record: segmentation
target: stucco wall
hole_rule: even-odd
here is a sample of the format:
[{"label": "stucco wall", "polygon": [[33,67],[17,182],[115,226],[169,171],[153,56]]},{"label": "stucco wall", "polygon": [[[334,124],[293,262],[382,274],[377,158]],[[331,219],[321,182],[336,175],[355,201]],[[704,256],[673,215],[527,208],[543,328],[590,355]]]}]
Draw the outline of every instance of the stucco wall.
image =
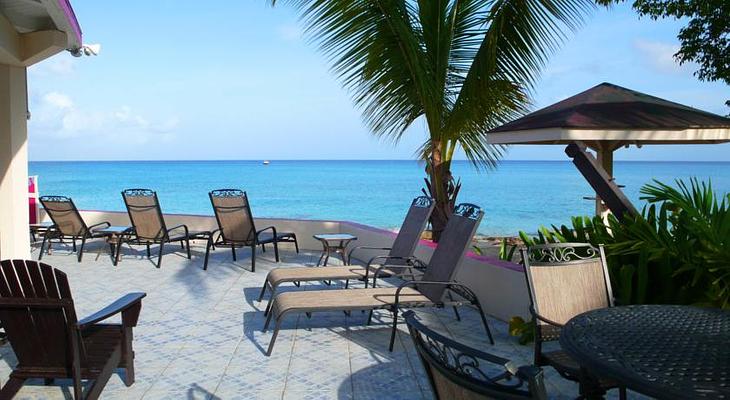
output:
[{"label": "stucco wall", "polygon": [[[519,315],[524,317],[528,316],[529,299],[522,267],[516,264],[485,256],[480,256],[470,252],[465,257],[455,279],[468,285],[477,295],[486,313],[503,320],[507,320],[513,316]],[[389,247],[397,234],[389,231],[353,222],[341,221],[302,220],[262,218],[255,221],[258,229],[274,224],[279,231],[288,231],[296,233],[302,249],[313,250],[321,250],[321,244],[311,236],[318,233],[351,233],[359,238],[350,246],[363,245],[378,247]],[[211,230],[217,228],[214,216],[175,214],[164,214],[166,222],[169,227],[185,223],[190,230]],[[82,211],[83,218],[90,224],[107,221],[114,225],[129,225],[129,219],[126,212]],[[416,250],[415,255],[424,261],[429,261],[435,245],[428,241],[422,240]],[[359,260],[367,260],[383,251],[361,250],[352,255]]]}]

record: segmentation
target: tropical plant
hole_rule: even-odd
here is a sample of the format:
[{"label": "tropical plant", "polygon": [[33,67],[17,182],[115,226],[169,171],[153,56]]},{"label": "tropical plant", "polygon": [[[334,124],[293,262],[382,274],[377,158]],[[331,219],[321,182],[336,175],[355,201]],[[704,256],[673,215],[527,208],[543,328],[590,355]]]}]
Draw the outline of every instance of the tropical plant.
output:
[{"label": "tropical plant", "polygon": [[674,187],[656,181],[641,188],[642,199],[648,202],[640,216],[626,217],[622,221],[610,215],[605,223],[601,218],[576,217],[572,219],[572,227],[541,228],[535,238],[522,232],[521,236],[526,245],[555,242],[589,242],[595,245],[605,244],[610,277],[617,302],[623,304],[661,303],[672,304],[690,304],[730,308],[730,193],[719,197],[713,190],[711,184],[692,179],[689,185],[679,179]]},{"label": "tropical plant", "polygon": [[543,65],[564,38],[566,28],[573,29],[580,25],[584,16],[596,5],[588,0],[279,0],[293,5],[300,13],[308,34],[331,60],[333,70],[352,95],[354,103],[361,109],[366,123],[374,134],[397,142],[416,121],[423,121],[429,136],[417,153],[426,163],[428,191],[437,203],[431,219],[434,241],[438,239],[452,211],[459,184],[452,177],[451,162],[459,147],[477,169],[492,168],[502,155],[502,148],[488,144],[486,138],[489,130],[522,114],[527,110],[530,92]]}]

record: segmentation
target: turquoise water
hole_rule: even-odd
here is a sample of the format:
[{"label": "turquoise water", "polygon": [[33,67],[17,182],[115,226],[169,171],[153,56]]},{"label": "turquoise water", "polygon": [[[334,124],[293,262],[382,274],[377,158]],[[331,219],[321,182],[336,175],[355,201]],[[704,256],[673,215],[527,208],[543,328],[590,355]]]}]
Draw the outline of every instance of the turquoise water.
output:
[{"label": "turquoise water", "polygon": [[[41,195],[57,194],[72,197],[80,209],[125,210],[120,193],[124,188],[149,188],[157,190],[164,213],[212,214],[206,192],[220,188],[242,188],[248,192],[255,216],[267,217],[348,220],[386,228],[399,227],[411,198],[419,195],[423,182],[423,166],[414,161],[273,161],[266,167],[259,161],[126,161],[122,162],[30,162],[30,175],[39,175]],[[486,215],[478,231],[488,235],[512,235],[521,230],[533,232],[541,225],[568,223],[572,215],[591,215],[594,202],[582,199],[593,192],[570,161],[504,161],[495,171],[478,173],[465,161],[454,162],[453,173],[463,180],[460,201],[478,204],[485,209]],[[640,207],[639,188],[653,178],[668,182],[678,178],[710,178],[718,191],[730,193],[730,163],[710,162],[617,162],[614,171],[618,183],[626,186],[626,194]]]}]

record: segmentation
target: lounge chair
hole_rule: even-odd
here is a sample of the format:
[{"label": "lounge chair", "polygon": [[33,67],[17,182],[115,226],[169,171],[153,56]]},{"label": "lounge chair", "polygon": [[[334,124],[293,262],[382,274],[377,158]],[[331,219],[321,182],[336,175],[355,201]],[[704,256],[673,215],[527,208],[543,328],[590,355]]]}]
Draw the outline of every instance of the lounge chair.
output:
[{"label": "lounge chair", "polygon": [[219,228],[213,232],[213,238],[217,233],[217,238],[208,242],[204,265],[204,269],[207,269],[208,255],[212,247],[230,247],[234,262],[237,258],[236,248],[250,247],[252,252],[251,271],[255,272],[256,250],[259,244],[265,253],[265,244],[273,244],[276,262],[280,262],[278,243],[287,242],[294,244],[297,254],[299,250],[296,234],[291,232],[280,232],[273,226],[269,226],[260,230],[256,229],[246,192],[236,189],[220,189],[209,192],[209,195]]},{"label": "lounge chair", "polygon": [[[395,266],[383,266],[373,274],[373,287],[360,289],[303,291],[279,293],[274,299],[263,330],[266,331],[273,318],[275,322],[274,331],[266,355],[271,354],[283,317],[292,312],[311,314],[312,312],[366,310],[370,311],[368,324],[371,320],[373,310],[388,309],[393,315],[393,322],[389,348],[392,352],[397,330],[398,316],[400,307],[453,306],[458,320],[459,316],[456,306],[466,304],[473,304],[478,310],[491,343],[494,342],[481,306],[477,297],[468,287],[453,280],[459,266],[483,215],[479,207],[471,204],[459,204],[454,211],[427,266],[419,263],[397,267],[400,277],[419,275],[420,279],[405,280],[397,287],[374,287],[381,272],[386,269],[393,275]],[[422,275],[416,273],[423,269]]]},{"label": "lounge chair", "polygon": [[[190,231],[186,225],[180,225],[167,229],[156,192],[148,189],[127,189],[121,193],[124,200],[132,226],[132,230],[129,236],[123,239],[124,243],[139,245],[146,245],[147,258],[151,257],[150,244],[159,244],[157,268],[161,266],[164,244],[175,242],[180,242],[181,246],[187,250],[187,258],[191,259],[190,240],[200,239],[209,240],[210,233],[206,231]],[[121,251],[121,242],[116,256],[118,260]]]},{"label": "lounge chair", "polygon": [[[543,351],[544,343],[558,340],[563,325],[574,316],[591,310],[613,306],[613,298],[603,246],[595,247],[587,243],[553,243],[525,248],[521,250],[531,302],[530,310],[536,323],[534,355],[536,366],[551,366],[564,378],[580,383],[581,395],[591,395],[594,390],[602,393],[607,389],[618,387],[617,383],[602,379],[593,379],[581,371],[580,365],[561,349]],[[625,388],[620,388],[620,397],[625,399]]]},{"label": "lounge chair", "polygon": [[426,371],[432,391],[436,400],[445,399],[527,399],[548,400],[541,368],[533,366],[517,366],[507,359],[472,348],[448,338],[430,329],[417,320],[414,311],[408,311],[403,315],[420,359]]},{"label": "lounge chair", "polygon": [[[75,309],[67,277],[63,272],[43,263],[23,260],[5,260],[0,262],[0,318],[18,362],[7,381],[0,391],[0,399],[11,399],[21,388],[26,380],[34,378],[45,379],[47,384],[56,379],[71,379],[73,383],[73,395],[75,399],[97,399],[115,369],[125,368],[124,382],[128,387],[134,383],[134,352],[132,346],[132,329],[137,323],[145,293],[129,293],[108,306],[82,320],[77,320]],[[121,323],[98,323],[121,313]],[[81,380],[93,380],[92,384],[84,391]]]},{"label": "lounge chair", "polygon": [[[41,204],[54,224],[45,232],[39,253],[38,259],[41,260],[47,242],[50,249],[54,240],[61,242],[68,240],[72,241],[73,251],[77,252],[78,262],[81,262],[84,249],[87,239],[104,237],[106,235],[96,233],[94,229],[110,227],[110,222],[103,222],[89,226],[84,221],[71,198],[63,196],[42,196],[40,199]],[[80,245],[77,250],[76,240],[81,240]],[[114,254],[112,246],[112,255]]]},{"label": "lounge chair", "polygon": [[348,266],[280,268],[273,269],[268,273],[260,294],[258,301],[262,301],[268,287],[270,289],[272,299],[275,294],[277,288],[280,284],[290,282],[298,286],[300,282],[317,281],[345,280],[347,288],[350,279],[360,279],[365,281],[366,288],[371,274],[378,265],[408,265],[416,260],[413,255],[428,221],[434,206],[433,199],[421,195],[413,200],[400,230],[393,243],[392,248],[381,247],[359,246],[350,251],[348,259],[352,259],[353,252],[361,250],[374,250],[389,251],[384,255],[380,255],[370,258],[365,267],[355,266]]}]

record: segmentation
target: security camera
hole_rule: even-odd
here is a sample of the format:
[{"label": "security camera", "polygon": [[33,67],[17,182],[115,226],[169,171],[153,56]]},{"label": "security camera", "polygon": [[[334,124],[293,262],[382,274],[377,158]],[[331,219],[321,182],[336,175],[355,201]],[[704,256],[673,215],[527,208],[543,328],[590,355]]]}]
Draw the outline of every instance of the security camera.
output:
[{"label": "security camera", "polygon": [[88,44],[90,45],[83,44],[80,48],[69,50],[71,54],[75,57],[80,57],[84,55],[87,56],[94,56],[98,55],[101,49],[101,44]]}]

